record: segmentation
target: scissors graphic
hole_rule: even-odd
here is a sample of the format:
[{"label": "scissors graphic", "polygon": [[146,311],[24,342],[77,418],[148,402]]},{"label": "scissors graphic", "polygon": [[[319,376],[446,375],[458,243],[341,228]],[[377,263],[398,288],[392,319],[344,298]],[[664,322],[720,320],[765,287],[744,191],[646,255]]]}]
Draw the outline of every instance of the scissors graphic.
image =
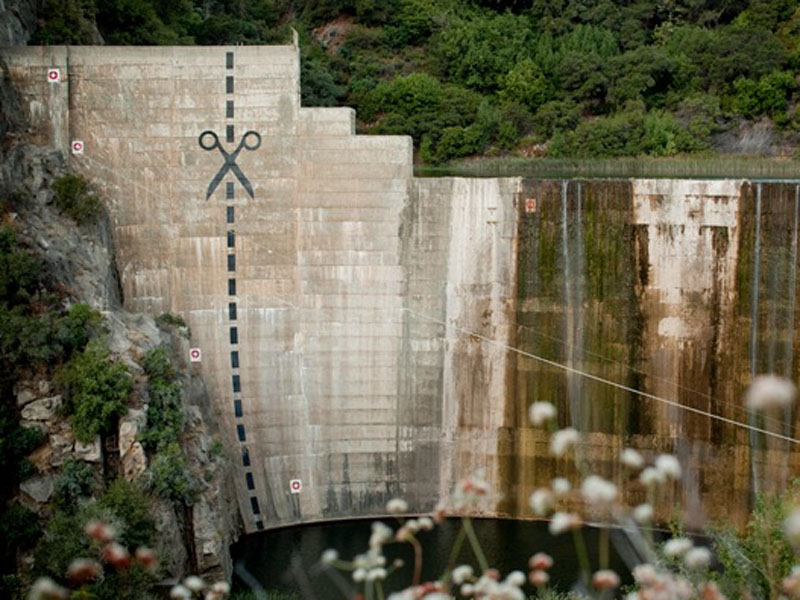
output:
[{"label": "scissors graphic", "polygon": [[[240,141],[238,146],[232,153],[228,153],[222,146],[220,142],[217,134],[210,130],[206,130],[200,134],[198,141],[200,146],[207,151],[218,148],[224,159],[224,163],[208,187],[206,197],[207,201],[211,196],[228,171],[232,171],[249,194],[251,198],[254,197],[254,191],[248,179],[237,165],[236,160],[241,150],[244,148],[251,151],[259,148],[262,141],[259,133],[252,130],[246,132]],[[255,138],[255,141],[248,143],[248,137]]]}]

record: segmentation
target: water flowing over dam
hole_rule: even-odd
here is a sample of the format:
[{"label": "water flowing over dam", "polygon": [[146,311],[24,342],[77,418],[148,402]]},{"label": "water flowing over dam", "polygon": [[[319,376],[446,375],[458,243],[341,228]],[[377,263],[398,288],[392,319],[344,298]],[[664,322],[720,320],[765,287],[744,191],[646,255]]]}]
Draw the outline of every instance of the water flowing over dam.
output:
[{"label": "water flowing over dam", "polygon": [[[742,524],[756,491],[780,489],[798,470],[796,410],[756,418],[745,410],[742,394],[752,374],[771,372],[798,379],[798,183],[736,180],[551,180],[516,178],[413,178],[411,139],[404,136],[355,136],[352,109],[300,107],[298,47],[137,48],[33,47],[0,49],[29,112],[31,137],[69,153],[72,168],[97,182],[109,204],[125,303],[133,311],[182,315],[203,358],[195,366],[207,383],[235,472],[240,510],[247,532],[305,521],[383,514],[386,499],[402,495],[414,510],[430,511],[460,479],[481,468],[501,495],[488,513],[529,518],[528,494],[571,466],[547,453],[547,435],[527,422],[531,402],[549,400],[559,407],[559,423],[584,433],[586,466],[617,482],[628,481],[618,459],[622,447],[675,453],[684,465],[684,481],[674,492],[689,526],[720,517]],[[629,500],[642,502],[645,492],[632,485]]]}]

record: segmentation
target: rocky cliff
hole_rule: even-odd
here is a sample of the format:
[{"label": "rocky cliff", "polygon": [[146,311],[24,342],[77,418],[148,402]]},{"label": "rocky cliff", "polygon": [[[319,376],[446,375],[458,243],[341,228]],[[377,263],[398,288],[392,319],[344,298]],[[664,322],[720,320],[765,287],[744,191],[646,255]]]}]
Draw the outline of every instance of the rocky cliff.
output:
[{"label": "rocky cliff", "polygon": [[[166,347],[179,371],[185,427],[180,440],[198,493],[192,506],[182,508],[164,500],[156,502],[155,513],[161,546],[158,550],[167,575],[175,578],[195,570],[211,579],[228,578],[232,571],[228,549],[240,529],[226,457],[219,449],[215,420],[201,377],[188,368],[189,329],[159,324],[151,317],[122,310],[122,296],[114,260],[114,244],[107,214],[93,224],[80,226],[56,210],[52,183],[67,172],[67,163],[60,149],[31,144],[26,114],[0,60],[0,196],[8,200],[8,217],[20,241],[40,259],[48,285],[62,293],[69,303],[85,303],[102,312],[108,332],[107,344],[114,358],[126,364],[136,383],[127,416],[121,417],[116,436],[86,444],[77,441],[71,427],[59,410],[63,400],[53,382],[45,375],[32,375],[16,384],[16,402],[23,425],[44,431],[44,442],[29,458],[38,473],[21,483],[17,501],[46,518],[50,514],[54,484],[66,461],[80,461],[91,466],[97,478],[106,480],[117,474],[131,481],[143,475],[149,459],[138,438],[146,422],[150,400],[141,361],[147,351],[160,346]],[[24,44],[30,37],[41,2],[0,2],[0,46]]]}]

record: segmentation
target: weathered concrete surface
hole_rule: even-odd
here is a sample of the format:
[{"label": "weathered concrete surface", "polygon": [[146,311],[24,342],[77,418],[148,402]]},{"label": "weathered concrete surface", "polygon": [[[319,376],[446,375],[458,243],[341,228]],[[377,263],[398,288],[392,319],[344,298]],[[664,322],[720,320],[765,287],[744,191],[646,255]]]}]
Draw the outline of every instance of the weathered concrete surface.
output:
[{"label": "weathered concrete surface", "polygon": [[[572,425],[586,434],[585,460],[592,468],[623,483],[617,455],[624,445],[678,453],[689,466],[682,499],[691,522],[725,513],[741,521],[754,487],[778,487],[796,470],[798,455],[773,442],[754,452],[745,430],[639,397],[626,390],[582,377],[580,371],[739,421],[747,421],[739,396],[751,372],[777,371],[797,378],[797,186],[729,181],[552,181],[509,179],[413,179],[410,138],[354,135],[354,113],[348,108],[301,108],[297,47],[280,47],[11,49],[2,51],[29,115],[31,138],[53,142],[68,153],[70,139],[85,141],[84,155],[70,157],[71,166],[101,183],[110,205],[125,305],[135,311],[181,313],[191,326],[192,344],[202,349],[201,370],[236,464],[239,507],[248,531],[309,520],[377,514],[391,495],[405,496],[415,510],[430,510],[459,479],[480,468],[505,497],[492,512],[528,517],[527,495],[566,467],[547,456],[547,436],[527,424],[527,408],[534,399],[558,403],[561,426]],[[197,138],[205,129],[215,131],[227,152],[234,152],[246,131],[262,135],[259,149],[240,151],[235,162],[253,186],[253,197],[230,170],[208,201],[205,190],[225,162],[219,150],[201,150]],[[48,66],[61,66],[65,83],[49,84],[44,78]],[[739,502],[733,508],[726,500],[731,480]],[[291,479],[302,479],[302,493],[290,493]],[[793,434],[796,416],[791,413],[783,431]],[[632,502],[643,499],[635,485],[627,493]]]}]

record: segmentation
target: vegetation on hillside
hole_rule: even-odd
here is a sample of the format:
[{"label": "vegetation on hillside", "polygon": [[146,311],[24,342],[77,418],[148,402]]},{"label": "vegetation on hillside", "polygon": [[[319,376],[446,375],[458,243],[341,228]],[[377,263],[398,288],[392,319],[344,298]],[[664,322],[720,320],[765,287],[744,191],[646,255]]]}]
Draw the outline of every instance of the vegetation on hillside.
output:
[{"label": "vegetation on hillside", "polygon": [[[83,531],[90,520],[111,524],[117,542],[132,551],[155,544],[154,498],[160,497],[174,504],[183,519],[198,490],[180,443],[184,428],[180,374],[166,348],[153,348],[142,357],[150,409],[140,439],[147,452],[150,468],[134,482],[124,480],[118,465],[105,461],[106,444],[99,443],[100,459],[90,463],[70,454],[61,462],[48,462],[53,448],[47,423],[22,421],[20,391],[35,385],[53,385],[62,400],[56,420],[70,423],[63,435],[73,435],[78,442],[97,443],[98,436],[116,436],[119,420],[132,406],[142,406],[141,394],[128,367],[109,351],[103,315],[85,304],[71,304],[69,294],[51,278],[33,251],[20,241],[12,213],[31,199],[21,192],[0,197],[0,468],[4,474],[0,484],[0,597],[23,598],[34,574],[62,581],[74,559],[105,555],[107,547],[98,545]],[[110,561],[103,577],[94,579],[83,588],[80,597],[108,599],[149,597],[150,586],[161,574],[125,559],[119,566]],[[53,190],[57,209],[79,224],[93,223],[102,213],[102,203],[85,179],[70,174],[54,180]],[[20,502],[20,486],[38,475],[52,480],[52,495],[45,509],[34,512]],[[34,557],[18,572],[22,556]]]},{"label": "vegetation on hillside", "polygon": [[[800,65],[800,4],[795,0],[557,0],[237,0],[179,0],[48,0],[34,43],[91,43],[95,26],[107,44],[228,44],[273,43],[287,40],[289,25],[299,30],[302,50],[302,99],[306,105],[346,105],[356,107],[363,132],[412,135],[423,161],[435,164],[466,155],[516,153],[569,157],[657,156],[717,151],[792,152],[800,138],[797,70]],[[743,147],[724,132],[750,132],[751,145]]]}]

